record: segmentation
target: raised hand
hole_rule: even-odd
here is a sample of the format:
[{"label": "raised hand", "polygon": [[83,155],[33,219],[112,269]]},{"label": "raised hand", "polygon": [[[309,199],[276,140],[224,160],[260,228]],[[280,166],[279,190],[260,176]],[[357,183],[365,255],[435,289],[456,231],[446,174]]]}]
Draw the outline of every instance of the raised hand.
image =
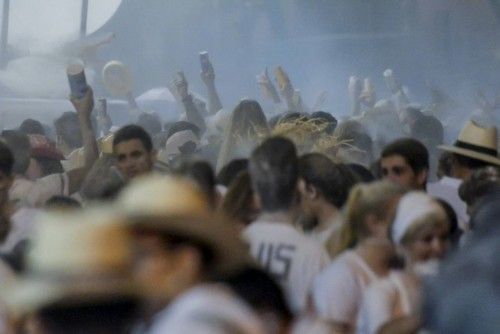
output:
[{"label": "raised hand", "polygon": [[267,66],[266,68],[261,74],[257,75],[257,82],[259,85],[261,89],[261,91],[265,98],[270,99],[272,99],[274,103],[279,103],[282,101],[281,100],[276,89],[271,80],[269,76]]},{"label": "raised hand", "polygon": [[76,96],[71,95],[70,100],[74,107],[78,115],[86,118],[90,118],[90,116],[94,107],[94,103],[93,92],[92,88],[89,85],[85,95],[81,98],[80,99],[75,97]]}]

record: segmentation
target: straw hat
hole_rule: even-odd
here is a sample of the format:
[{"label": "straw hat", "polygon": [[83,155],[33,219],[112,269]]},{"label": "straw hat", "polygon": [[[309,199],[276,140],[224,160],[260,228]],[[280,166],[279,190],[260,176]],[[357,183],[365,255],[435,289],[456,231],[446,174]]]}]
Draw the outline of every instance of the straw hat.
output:
[{"label": "straw hat", "polygon": [[137,298],[139,294],[131,278],[132,256],[128,234],[122,221],[109,211],[99,210],[77,214],[59,213],[44,214],[40,216],[30,252],[27,257],[27,270],[25,274],[8,286],[1,287],[0,298],[14,314],[20,315],[32,312],[51,305],[72,305],[124,297]]},{"label": "straw hat", "polygon": [[490,128],[481,127],[473,121],[469,121],[460,133],[458,139],[453,146],[439,146],[437,148],[450,152],[486,162],[495,165],[500,165],[500,159],[498,156],[498,140],[496,127],[488,127]]},{"label": "straw hat", "polygon": [[185,179],[171,176],[161,176],[157,175],[139,178],[126,188],[118,199],[117,204],[121,211],[128,215],[130,221],[129,225],[133,231],[158,233],[168,236],[179,237],[200,243],[212,251],[214,256],[213,267],[214,271],[235,269],[250,261],[248,255],[247,248],[241,239],[235,224],[211,212],[205,198],[194,184]]},{"label": "straw hat", "polygon": [[194,183],[184,178],[164,175],[148,175],[133,180],[124,190],[117,200],[117,204],[120,210],[127,215],[145,215],[192,216],[204,216],[210,211],[209,206],[205,197]]}]

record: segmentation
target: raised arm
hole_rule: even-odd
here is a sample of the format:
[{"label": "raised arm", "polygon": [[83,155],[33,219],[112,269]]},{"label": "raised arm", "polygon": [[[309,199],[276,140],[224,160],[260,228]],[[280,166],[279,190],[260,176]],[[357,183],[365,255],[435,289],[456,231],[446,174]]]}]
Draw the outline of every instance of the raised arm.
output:
[{"label": "raised arm", "polygon": [[83,142],[84,156],[84,167],[75,169],[68,172],[68,183],[69,194],[77,192],[80,188],[86,175],[91,168],[98,157],[98,148],[93,128],[91,122],[91,115],[94,105],[93,92],[90,86],[86,94],[81,100],[74,97],[70,99],[78,115]]},{"label": "raised arm", "polygon": [[201,71],[201,78],[205,85],[207,89],[208,101],[208,110],[210,115],[217,113],[223,107],[216,88],[215,83],[215,72],[211,62],[207,60],[207,68]]},{"label": "raised arm", "polygon": [[193,98],[188,89],[188,83],[183,73],[179,72],[174,80],[174,85],[176,92],[184,107],[188,121],[196,125],[200,129],[202,133],[206,130],[206,126],[204,118],[200,114],[194,103]]},{"label": "raised arm", "polygon": [[351,103],[351,113],[353,116],[357,116],[361,114],[361,101],[360,97],[362,89],[362,85],[361,81],[358,77],[354,76],[349,77],[348,90],[349,96]]},{"label": "raised arm", "polygon": [[400,111],[404,109],[410,102],[404,91],[402,86],[396,78],[396,77],[392,69],[388,69],[383,72],[384,79],[388,88],[396,100],[397,106]]}]

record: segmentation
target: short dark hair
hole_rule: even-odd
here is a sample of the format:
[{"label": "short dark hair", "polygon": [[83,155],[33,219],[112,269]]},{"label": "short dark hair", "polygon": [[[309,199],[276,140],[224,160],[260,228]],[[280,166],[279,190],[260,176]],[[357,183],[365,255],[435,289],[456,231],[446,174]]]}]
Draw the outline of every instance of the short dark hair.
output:
[{"label": "short dark hair", "polygon": [[214,172],[211,166],[208,162],[200,160],[183,160],[178,163],[173,169],[173,174],[183,176],[188,178],[192,180],[197,184],[199,188],[205,195],[207,200],[214,208],[216,204],[216,184]]},{"label": "short dark hair", "polygon": [[13,168],[14,164],[14,157],[11,151],[7,145],[4,142],[0,141],[0,171],[4,174],[8,176],[10,176],[12,173]]},{"label": "short dark hair", "polygon": [[25,119],[21,124],[19,128],[19,131],[23,133],[28,135],[30,134],[34,134],[45,135],[45,130],[42,124],[38,120],[30,119]]},{"label": "short dark hair", "polygon": [[356,175],[358,179],[358,182],[363,183],[369,183],[376,180],[373,174],[369,169],[362,165],[355,163],[348,163],[347,166],[355,176]]},{"label": "short dark hair", "polygon": [[146,151],[151,152],[153,148],[152,140],[150,136],[143,128],[139,126],[134,124],[130,124],[125,126],[121,128],[114,134],[113,143],[113,149],[117,145],[123,142],[135,139],[139,140],[142,144],[146,150]]},{"label": "short dark hair", "polygon": [[61,137],[64,142],[71,148],[78,148],[83,146],[83,141],[78,116],[76,112],[67,111],[69,112],[64,112],[61,116],[54,121],[54,125],[56,132],[57,136]]},{"label": "short dark hair", "polygon": [[7,146],[10,150],[13,155],[14,159],[14,164],[12,168],[12,172],[16,174],[24,174],[28,168],[30,163],[31,155],[31,147],[29,139],[27,135],[20,132],[16,130],[4,130],[1,134],[1,136]]},{"label": "short dark hair", "polygon": [[412,137],[421,140],[426,140],[434,146],[428,149],[435,149],[435,146],[442,144],[444,139],[444,129],[442,123],[434,116],[427,115],[419,118],[412,124],[410,130]]},{"label": "short dark hair", "polygon": [[293,204],[296,197],[296,189],[298,178],[298,163],[297,152],[294,144],[289,140],[282,137],[271,137],[265,141],[252,152],[249,165],[249,169],[252,180],[253,187],[260,200],[263,212],[273,212],[283,210],[288,210]]},{"label": "short dark hair", "polygon": [[248,170],[248,166],[249,162],[248,159],[233,159],[220,170],[217,176],[217,183],[228,187],[235,178],[241,172]]},{"label": "short dark hair", "polygon": [[193,132],[199,139],[200,137],[200,128],[195,125],[194,124],[187,121],[179,121],[172,124],[168,127],[166,140],[176,133],[182,131],[189,130]]},{"label": "short dark hair", "polygon": [[415,139],[409,138],[403,138],[394,141],[385,146],[381,153],[381,159],[386,158],[392,156],[398,155],[404,158],[416,175],[423,171],[429,169],[429,154],[427,148],[419,141]]},{"label": "short dark hair", "polygon": [[335,163],[325,156],[319,153],[310,153],[299,158],[299,176],[308,184],[310,184],[317,188],[328,202],[332,204],[338,209],[342,208],[346,201],[351,188],[355,185],[357,180],[354,174],[344,165]]},{"label": "short dark hair", "polygon": [[281,287],[270,274],[261,269],[250,267],[245,267],[229,274],[227,274],[219,279],[214,280],[221,281],[228,286],[243,300],[255,310],[259,313],[273,314],[279,317],[281,321],[288,322],[292,320],[293,315],[287,303]]},{"label": "short dark hair", "polygon": [[61,161],[47,158],[38,157],[34,159],[37,161],[37,162],[39,166],[42,173],[42,177],[47,176],[53,174],[57,174],[65,172],[64,171]]}]

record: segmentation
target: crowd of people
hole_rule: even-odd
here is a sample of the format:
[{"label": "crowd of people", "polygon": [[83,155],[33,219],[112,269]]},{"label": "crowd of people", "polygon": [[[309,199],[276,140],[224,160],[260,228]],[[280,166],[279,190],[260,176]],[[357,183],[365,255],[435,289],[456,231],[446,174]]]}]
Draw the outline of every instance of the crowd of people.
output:
[{"label": "crowd of people", "polygon": [[495,254],[500,244],[498,224],[500,184],[499,141],[495,106],[483,98],[480,109],[463,122],[462,130],[452,143],[443,143],[453,130],[448,120],[453,111],[440,99],[425,107],[414,102],[391,69],[382,73],[391,95],[378,101],[371,80],[351,77],[346,88],[353,106],[349,117],[321,110],[323,95],[309,108],[282,67],[275,69],[276,85],[267,70],[256,77],[269,110],[264,110],[256,100],[244,99],[233,108],[224,107],[216,89],[214,68],[209,61],[200,73],[207,90],[207,103],[191,93],[185,76],[177,74],[170,87],[178,105],[180,121],[162,124],[161,111],[143,112],[131,101],[129,125],[118,127],[106,111],[104,102],[95,103],[91,86],[82,98],[70,97],[75,110],[63,112],[51,125],[40,119],[27,119],[15,129],[4,129],[0,135],[0,324],[2,333],[228,333],[266,334],[302,333],[498,333],[500,329],[497,313],[500,297],[496,280],[500,269]]}]

